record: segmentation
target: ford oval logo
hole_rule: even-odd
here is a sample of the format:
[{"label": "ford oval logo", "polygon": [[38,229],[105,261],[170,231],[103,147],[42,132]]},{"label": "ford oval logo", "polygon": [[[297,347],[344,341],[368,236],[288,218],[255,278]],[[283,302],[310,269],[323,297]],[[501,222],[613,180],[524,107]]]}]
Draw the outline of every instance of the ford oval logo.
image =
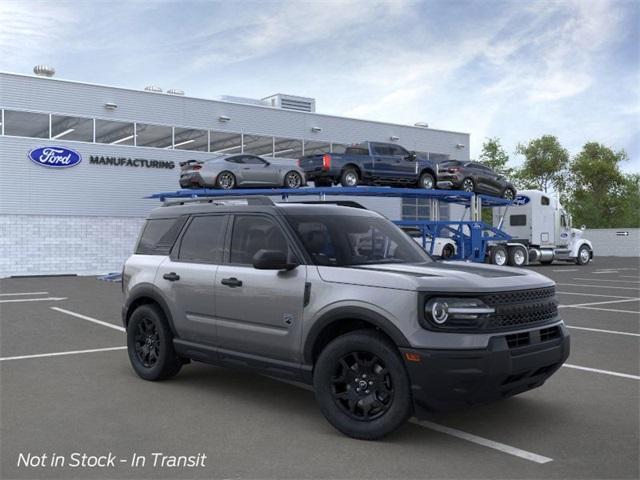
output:
[{"label": "ford oval logo", "polygon": [[40,147],[32,150],[27,154],[30,160],[39,165],[51,168],[67,168],[72,167],[78,164],[82,161],[81,155],[75,151],[67,148],[55,146],[57,147]]},{"label": "ford oval logo", "polygon": [[522,195],[517,195],[513,202],[514,205],[519,206],[526,205],[528,202],[529,204],[530,199],[528,196]]}]

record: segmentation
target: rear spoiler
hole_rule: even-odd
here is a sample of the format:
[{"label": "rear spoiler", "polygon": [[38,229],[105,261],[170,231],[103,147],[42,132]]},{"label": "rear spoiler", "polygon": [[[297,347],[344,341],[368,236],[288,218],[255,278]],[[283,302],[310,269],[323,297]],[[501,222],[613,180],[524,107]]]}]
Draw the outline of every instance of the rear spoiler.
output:
[{"label": "rear spoiler", "polygon": [[203,162],[196,160],[192,160],[194,159],[183,162],[179,162],[179,166],[182,168],[189,165],[203,163]]}]

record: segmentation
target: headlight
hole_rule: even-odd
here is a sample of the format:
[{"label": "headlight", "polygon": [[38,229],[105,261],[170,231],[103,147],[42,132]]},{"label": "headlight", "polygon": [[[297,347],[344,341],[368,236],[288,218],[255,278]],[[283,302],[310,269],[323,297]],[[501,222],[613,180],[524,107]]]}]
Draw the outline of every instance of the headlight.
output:
[{"label": "headlight", "polygon": [[433,298],[426,302],[424,309],[426,318],[434,324],[438,326],[443,325],[447,322],[453,320],[476,320],[490,315],[495,313],[495,309],[486,305],[485,303],[478,299],[468,298]]}]

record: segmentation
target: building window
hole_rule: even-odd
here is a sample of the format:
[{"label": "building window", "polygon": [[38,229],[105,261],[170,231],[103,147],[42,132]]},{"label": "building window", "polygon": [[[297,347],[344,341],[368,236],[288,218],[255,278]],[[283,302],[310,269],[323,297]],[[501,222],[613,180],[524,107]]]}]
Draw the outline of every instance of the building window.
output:
[{"label": "building window", "polygon": [[181,150],[204,151],[204,152],[208,151],[208,133],[206,130],[202,130],[183,128],[176,127],[174,130],[174,148]]},{"label": "building window", "polygon": [[274,140],[275,147],[274,154],[275,157],[297,159],[302,157],[302,141],[294,139],[280,138],[276,137]]},{"label": "building window", "polygon": [[256,135],[248,135],[244,134],[244,153],[263,156],[273,156],[273,137],[269,137]]},{"label": "building window", "polygon": [[51,120],[51,138],[56,139],[89,142],[93,142],[93,119],[58,115],[52,115]]},{"label": "building window", "polygon": [[156,125],[136,123],[136,146],[152,147],[159,148],[172,148],[173,136],[172,127]]},{"label": "building window", "polygon": [[304,141],[304,155],[311,155],[329,153],[331,150],[331,144],[326,142]]},{"label": "building window", "polygon": [[116,121],[95,119],[95,141],[98,143],[125,145],[134,145],[134,124],[132,123]]},{"label": "building window", "polygon": [[402,201],[402,220],[413,220],[415,221],[430,220],[430,210],[429,199],[417,198],[404,198]]},{"label": "building window", "polygon": [[222,154],[233,154],[242,152],[242,135],[236,133],[222,132],[210,131],[210,152]]},{"label": "building window", "polygon": [[4,110],[4,134],[11,136],[18,136],[49,139],[49,114]]}]

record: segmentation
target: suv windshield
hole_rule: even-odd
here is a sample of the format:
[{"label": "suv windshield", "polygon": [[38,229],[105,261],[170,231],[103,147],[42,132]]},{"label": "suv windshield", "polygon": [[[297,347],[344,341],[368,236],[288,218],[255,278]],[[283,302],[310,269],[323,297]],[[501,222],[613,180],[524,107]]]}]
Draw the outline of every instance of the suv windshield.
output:
[{"label": "suv windshield", "polygon": [[398,228],[386,219],[371,215],[354,215],[330,214],[321,216],[296,214],[285,216],[316,265],[347,267],[361,265],[387,263],[423,263],[432,261],[431,257]]}]

